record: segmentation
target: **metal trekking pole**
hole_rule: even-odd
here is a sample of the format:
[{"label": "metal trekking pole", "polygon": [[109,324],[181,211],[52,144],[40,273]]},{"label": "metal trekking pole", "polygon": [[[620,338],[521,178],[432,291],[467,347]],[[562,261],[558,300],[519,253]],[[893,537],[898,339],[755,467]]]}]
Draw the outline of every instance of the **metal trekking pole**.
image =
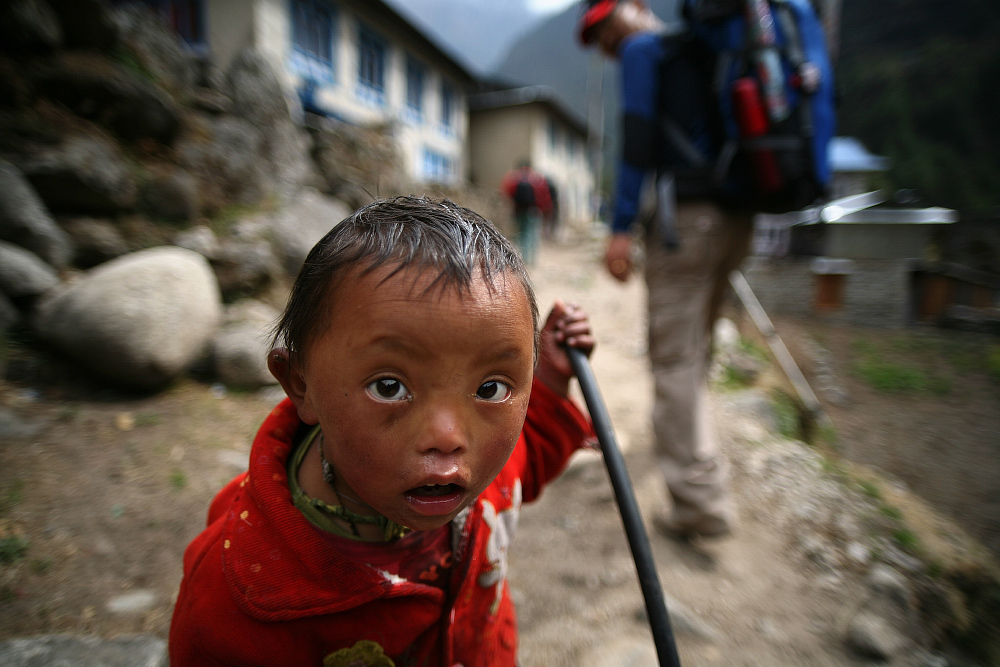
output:
[{"label": "metal trekking pole", "polygon": [[595,428],[637,570],[660,667],[681,667],[675,642],[651,548],[621,451],[618,445],[607,409],[599,390],[591,367],[585,354],[578,349],[567,346],[566,351],[570,362],[579,382]]}]

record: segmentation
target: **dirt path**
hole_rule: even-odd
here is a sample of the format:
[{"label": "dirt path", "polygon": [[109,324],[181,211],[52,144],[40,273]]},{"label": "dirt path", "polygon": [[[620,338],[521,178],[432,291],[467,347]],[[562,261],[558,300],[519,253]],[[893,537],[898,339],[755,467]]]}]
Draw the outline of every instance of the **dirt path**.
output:
[{"label": "dirt path", "polygon": [[[0,566],[0,639],[51,632],[91,633],[106,636],[135,631],[166,637],[185,545],[202,527],[209,500],[217,489],[245,466],[251,437],[275,398],[257,394],[228,394],[188,379],[155,398],[131,399],[98,390],[79,377],[49,369],[26,351],[14,349],[11,363],[17,364],[23,381],[0,384],[0,402],[25,429],[0,445],[0,537],[22,536],[28,546]],[[846,648],[846,624],[870,596],[862,580],[868,564],[844,554],[852,532],[827,550],[802,548],[807,538],[830,530],[845,502],[816,455],[773,435],[754,395],[716,395],[724,446],[732,460],[741,523],[734,537],[692,548],[655,536],[653,546],[685,665],[870,665]],[[655,665],[632,560],[603,465],[595,453],[584,453],[535,505],[525,508],[510,561],[510,579],[521,617],[523,667],[570,665]],[[666,501],[664,491],[652,464],[649,422],[651,383],[644,355],[644,291],[640,281],[617,285],[599,269],[597,241],[545,247],[533,275],[543,312],[556,297],[578,301],[590,311],[600,345],[592,362],[624,449],[645,517]],[[911,646],[885,665],[923,665],[919,650]]]}]

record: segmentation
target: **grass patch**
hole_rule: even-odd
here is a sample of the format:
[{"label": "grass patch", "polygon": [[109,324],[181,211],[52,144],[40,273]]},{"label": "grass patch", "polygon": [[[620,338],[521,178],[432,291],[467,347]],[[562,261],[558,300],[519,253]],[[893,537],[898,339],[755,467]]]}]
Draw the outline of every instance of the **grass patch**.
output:
[{"label": "grass patch", "polygon": [[35,558],[30,562],[30,566],[33,571],[38,574],[42,574],[49,570],[54,564],[51,558]]},{"label": "grass patch", "polygon": [[782,391],[777,391],[772,394],[772,404],[776,415],[778,431],[783,437],[791,439],[799,439],[801,435],[801,421],[798,408],[794,400]]},{"label": "grass patch", "polygon": [[151,426],[159,424],[162,420],[160,414],[149,412],[140,412],[134,418],[134,424],[136,427]]},{"label": "grass patch", "polygon": [[879,511],[882,515],[894,520],[902,520],[902,512],[898,508],[885,504],[881,504],[879,507]]},{"label": "grass patch", "polygon": [[11,484],[0,498],[0,514],[4,514],[23,500],[23,491],[24,483],[21,478],[15,478]]},{"label": "grass patch", "polygon": [[742,373],[727,365],[722,367],[722,371],[721,375],[714,384],[717,390],[727,392],[740,390],[752,386],[752,382],[748,381],[746,374]]},{"label": "grass patch", "polygon": [[0,538],[0,564],[11,564],[23,559],[27,551],[29,544],[29,540],[23,536],[15,535]]},{"label": "grass patch", "polygon": [[882,493],[878,486],[874,483],[868,480],[859,480],[857,483],[862,492],[867,496],[874,499],[879,500],[882,498]]},{"label": "grass patch", "polygon": [[943,395],[951,392],[951,383],[945,378],[931,374],[907,364],[897,363],[869,356],[856,364],[855,369],[857,374],[876,390],[884,393],[901,394],[924,394]]},{"label": "grass patch", "polygon": [[187,478],[185,472],[178,470],[174,470],[170,475],[169,479],[171,487],[178,491],[184,489],[187,485]]},{"label": "grass patch", "polygon": [[1000,382],[1000,345],[994,345],[989,348],[986,357],[986,364],[985,364],[987,372],[994,381]]},{"label": "grass patch", "polygon": [[911,552],[915,552],[919,551],[920,547],[919,539],[914,531],[906,527],[901,527],[893,531],[892,536],[895,541],[903,548]]}]

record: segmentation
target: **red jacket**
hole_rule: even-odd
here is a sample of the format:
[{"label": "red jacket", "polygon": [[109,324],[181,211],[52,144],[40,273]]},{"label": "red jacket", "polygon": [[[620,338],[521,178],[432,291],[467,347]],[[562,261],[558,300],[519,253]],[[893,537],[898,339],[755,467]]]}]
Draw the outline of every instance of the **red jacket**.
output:
[{"label": "red jacket", "polygon": [[413,665],[514,666],[517,649],[516,620],[506,581],[506,550],[513,536],[521,501],[535,500],[546,483],[559,474],[570,456],[592,432],[588,421],[572,403],[536,381],[533,386],[526,421],[510,459],[493,483],[452,523],[453,563],[449,597],[441,588],[394,577],[346,558],[293,506],[284,466],[300,423],[294,406],[286,399],[264,421],[252,445],[249,470],[225,486],[210,506],[207,528],[186,548],[184,574],[171,625],[169,646],[172,667],[219,665],[318,667],[329,653],[354,646],[360,639],[377,642],[398,667]]}]

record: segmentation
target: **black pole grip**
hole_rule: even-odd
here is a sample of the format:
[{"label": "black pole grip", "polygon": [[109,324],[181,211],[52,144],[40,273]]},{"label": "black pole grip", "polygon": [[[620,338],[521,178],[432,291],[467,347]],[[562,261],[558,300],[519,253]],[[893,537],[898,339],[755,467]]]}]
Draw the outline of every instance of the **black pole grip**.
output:
[{"label": "black pole grip", "polygon": [[581,387],[603,454],[638,574],[660,667],[681,667],[674,638],[649,540],[642,519],[624,460],[616,439],[606,407],[587,357],[580,350],[567,346],[566,351],[572,367]]}]

